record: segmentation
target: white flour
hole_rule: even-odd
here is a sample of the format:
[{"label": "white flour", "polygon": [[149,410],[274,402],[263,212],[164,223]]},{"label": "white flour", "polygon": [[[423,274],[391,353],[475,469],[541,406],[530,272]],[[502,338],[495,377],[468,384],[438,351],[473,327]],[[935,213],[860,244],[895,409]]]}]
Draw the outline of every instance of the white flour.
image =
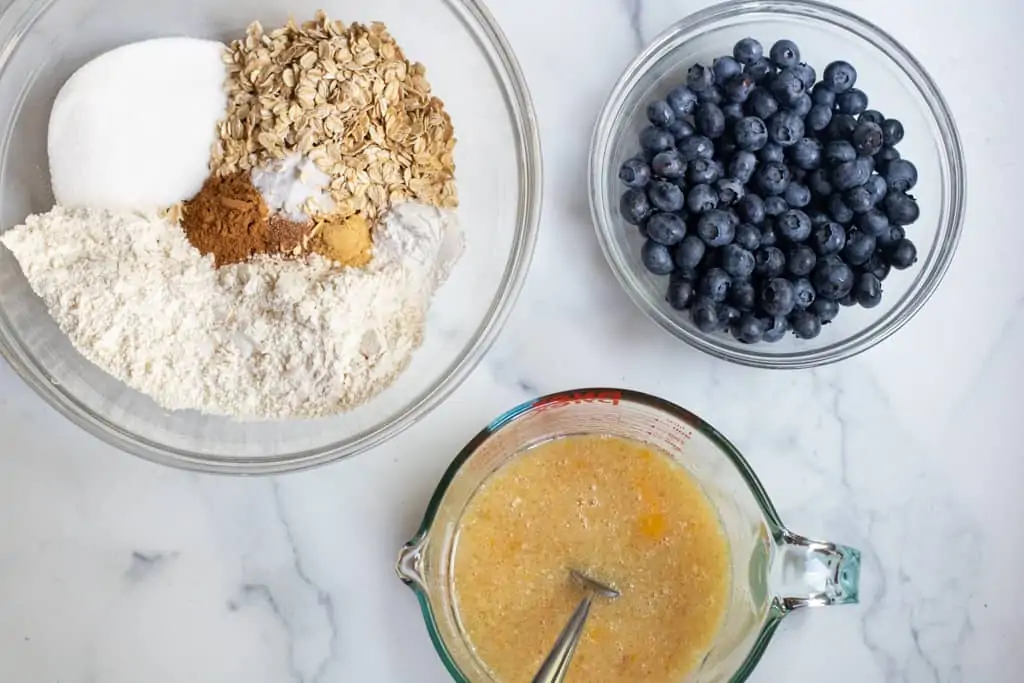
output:
[{"label": "white flour", "polygon": [[314,254],[306,263],[263,258],[218,269],[190,245],[178,227],[160,219],[87,209],[54,208],[1,235],[0,240],[17,258],[30,283],[64,333],[86,358],[128,385],[148,395],[167,409],[187,409],[248,419],[325,416],[359,405],[386,388],[402,371],[421,342],[430,299],[462,252],[462,239],[453,213],[410,202],[396,206],[375,232],[374,259],[366,269],[339,269]]}]

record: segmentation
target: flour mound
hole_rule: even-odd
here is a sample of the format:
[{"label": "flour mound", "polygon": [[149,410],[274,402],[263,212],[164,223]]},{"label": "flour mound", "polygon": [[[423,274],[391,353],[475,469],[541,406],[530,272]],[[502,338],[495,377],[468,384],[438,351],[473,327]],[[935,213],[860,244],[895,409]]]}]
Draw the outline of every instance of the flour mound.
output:
[{"label": "flour mound", "polygon": [[399,207],[376,228],[374,261],[365,269],[342,269],[314,254],[307,261],[286,261],[265,256],[215,270],[211,257],[204,257],[188,243],[179,227],[157,217],[58,206],[1,235],[0,240],[16,256],[33,290],[42,298],[55,321],[83,355],[105,371],[171,410],[188,409],[245,419],[316,417],[338,413],[367,401],[395,381],[421,343],[430,299],[462,251],[453,213],[412,203]]}]

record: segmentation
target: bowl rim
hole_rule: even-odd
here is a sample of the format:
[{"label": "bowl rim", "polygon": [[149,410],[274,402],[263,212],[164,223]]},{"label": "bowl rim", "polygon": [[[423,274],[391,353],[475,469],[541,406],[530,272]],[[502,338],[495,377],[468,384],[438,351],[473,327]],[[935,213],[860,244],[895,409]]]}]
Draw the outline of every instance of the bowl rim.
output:
[{"label": "bowl rim", "polygon": [[[966,200],[966,171],[962,141],[950,109],[939,88],[920,62],[889,33],[850,11],[814,0],[727,0],[690,14],[667,28],[630,62],[611,90],[593,129],[588,164],[588,187],[592,218],[600,246],[614,275],[631,300],[644,314],[672,336],[718,359],[752,367],[772,369],[802,369],[822,366],[857,356],[893,335],[914,317],[934,294],[949,268],[962,234]],[[817,349],[772,354],[757,350],[759,345],[741,349],[721,342],[718,337],[682,327],[660,306],[650,300],[639,287],[633,272],[637,267],[622,258],[615,243],[613,205],[604,188],[623,106],[648,68],[685,42],[726,20],[747,15],[769,13],[776,17],[795,17],[840,28],[871,44],[893,63],[914,86],[938,132],[942,204],[936,239],[917,275],[899,301],[880,318],[856,333]]]},{"label": "bowl rim", "polygon": [[[72,423],[109,445],[155,463],[196,472],[230,475],[270,475],[302,471],[358,455],[388,441],[426,416],[460,386],[492,346],[511,313],[528,273],[537,240],[543,197],[543,170],[539,127],[529,87],[511,45],[483,0],[443,0],[486,54],[494,76],[501,85],[515,135],[517,167],[522,188],[516,206],[517,226],[497,297],[492,302],[483,319],[461,353],[438,380],[417,395],[390,420],[364,429],[346,439],[299,452],[261,457],[239,457],[196,452],[169,446],[140,436],[91,410],[63,390],[25,349],[11,331],[4,313],[0,310],[0,355],[33,391]],[[0,13],[0,73],[2,77],[16,46],[37,18],[58,0],[16,0]]]}]

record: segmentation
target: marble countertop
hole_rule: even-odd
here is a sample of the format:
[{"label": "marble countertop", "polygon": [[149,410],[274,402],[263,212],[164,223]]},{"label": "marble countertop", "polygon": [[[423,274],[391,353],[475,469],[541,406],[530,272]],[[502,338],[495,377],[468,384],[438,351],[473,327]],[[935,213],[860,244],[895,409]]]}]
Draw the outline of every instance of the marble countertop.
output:
[{"label": "marble countertop", "polygon": [[0,362],[0,681],[68,683],[285,683],[392,682],[443,683],[449,679],[431,648],[414,597],[393,575],[396,550],[413,533],[437,479],[457,449],[494,415],[533,395],[583,385],[621,385],[661,395],[694,410],[723,431],[746,453],[787,523],[799,533],[854,545],[864,551],[861,604],[800,612],[785,622],[751,680],[760,683],[801,680],[913,682],[1016,681],[1024,658],[1024,625],[1015,595],[1024,552],[1024,460],[1008,438],[1024,418],[1024,278],[1020,266],[1024,245],[1018,173],[1023,173],[1017,46],[1024,10],[1017,0],[933,3],[926,0],[845,0],[842,5],[885,27],[923,61],[947,96],[964,138],[969,172],[968,214],[962,245],[944,284],[924,311],[892,340],[848,362],[814,371],[767,373],[721,363],[677,343],[641,316],[614,282],[593,236],[582,190],[590,121],[618,73],[649,38],[702,3],[682,0],[493,0],[493,9],[517,52],[532,89],[543,137],[546,183],[542,231],[529,280],[505,333],[468,381],[427,419],[369,455],[299,475],[244,480],[203,476],[161,468],[113,450],[61,419]]}]

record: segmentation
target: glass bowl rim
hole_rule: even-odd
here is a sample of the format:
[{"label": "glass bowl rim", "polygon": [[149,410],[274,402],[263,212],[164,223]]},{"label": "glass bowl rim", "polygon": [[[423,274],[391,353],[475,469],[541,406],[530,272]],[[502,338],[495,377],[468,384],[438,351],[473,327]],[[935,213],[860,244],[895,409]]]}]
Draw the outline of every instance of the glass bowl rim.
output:
[{"label": "glass bowl rim", "polygon": [[[736,446],[712,425],[694,413],[666,399],[640,391],[608,387],[586,387],[552,393],[526,401],[508,410],[496,418],[468,441],[445,470],[432,494],[418,530],[402,548],[396,567],[396,574],[415,594],[431,641],[443,665],[457,683],[472,683],[462,672],[451,653],[438,626],[429,588],[407,578],[403,572],[403,556],[421,552],[430,541],[438,513],[450,487],[460,471],[486,441],[511,423],[552,403],[586,401],[588,397],[616,394],[619,402],[637,404],[666,414],[687,424],[708,439],[736,469],[748,487],[760,510],[769,535],[776,540],[788,532],[770,498],[752,467]],[[784,615],[774,607],[766,614],[759,633],[740,667],[730,679],[730,683],[740,683],[748,678],[763,655]]]},{"label": "glass bowl rim", "polygon": [[[893,335],[916,315],[936,291],[949,268],[962,235],[966,198],[966,171],[962,141],[947,102],[926,69],[901,43],[876,25],[851,12],[814,0],[727,0],[684,17],[661,33],[628,65],[611,90],[594,127],[588,161],[588,187],[592,218],[600,246],[614,275],[631,300],[644,314],[672,336],[714,357],[742,365],[768,369],[802,369],[826,365],[859,355]],[[624,105],[647,70],[673,50],[726,20],[767,12],[781,18],[794,17],[843,29],[875,48],[913,84],[916,96],[939,131],[938,149],[942,205],[934,244],[914,281],[892,309],[866,327],[821,349],[772,354],[728,345],[715,338],[679,325],[643,292],[634,273],[638,266],[628,263],[615,245],[614,204],[604,190],[612,149],[620,131]]]},{"label": "glass bowl rim", "polygon": [[[443,0],[486,54],[493,75],[501,86],[515,136],[518,177],[522,189],[516,205],[516,227],[498,294],[462,352],[439,379],[417,395],[393,417],[345,439],[300,452],[262,457],[237,457],[199,453],[166,445],[140,436],[89,409],[51,380],[38,361],[28,353],[14,334],[5,313],[0,310],[0,356],[37,395],[75,425],[109,445],[155,463],[195,472],[232,475],[269,475],[303,471],[363,453],[395,437],[429,414],[460,386],[491,347],[511,313],[527,276],[538,235],[543,193],[541,144],[535,109],[524,74],[508,40],[483,0]],[[36,20],[60,0],[15,0],[0,13],[0,74],[2,78],[17,44],[27,35]],[[5,148],[13,129],[10,122],[4,142]]]}]

